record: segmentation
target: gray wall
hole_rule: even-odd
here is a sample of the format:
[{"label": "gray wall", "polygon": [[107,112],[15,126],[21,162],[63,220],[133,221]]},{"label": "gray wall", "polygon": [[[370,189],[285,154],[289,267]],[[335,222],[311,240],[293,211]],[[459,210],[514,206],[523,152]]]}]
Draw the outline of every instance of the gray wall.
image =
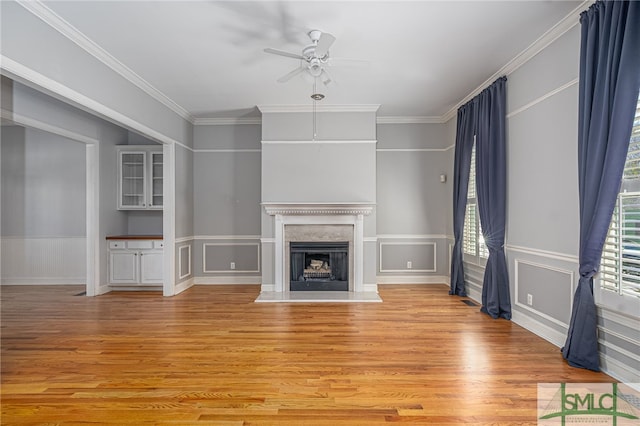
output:
[{"label": "gray wall", "polygon": [[[405,282],[413,280],[423,282],[447,282],[449,250],[448,235],[451,200],[453,144],[447,124],[441,123],[426,124],[378,124],[377,188],[378,274],[379,282]],[[446,182],[442,183],[439,177],[446,174]]]},{"label": "gray wall", "polygon": [[[236,125],[219,125],[195,126],[194,133],[193,187],[194,197],[193,224],[195,239],[193,243],[193,253],[194,275],[202,282],[212,283],[224,281],[229,282],[258,283],[260,279],[260,255],[259,244],[261,209],[260,201],[261,175],[261,126],[252,124],[240,124]],[[231,262],[235,263],[235,269],[231,269]]]},{"label": "gray wall", "polygon": [[375,143],[336,143],[310,142],[308,143],[264,143],[262,151],[262,202],[376,202],[376,158]]},{"label": "gray wall", "polygon": [[13,126],[1,126],[2,170],[2,236],[43,237],[77,237],[86,235],[85,144],[39,130]]},{"label": "gray wall", "polygon": [[[375,112],[342,112],[318,111],[315,116],[316,126],[316,140],[376,140]],[[262,141],[302,141],[314,139],[313,134],[313,114],[309,112],[263,112],[262,129]]]}]

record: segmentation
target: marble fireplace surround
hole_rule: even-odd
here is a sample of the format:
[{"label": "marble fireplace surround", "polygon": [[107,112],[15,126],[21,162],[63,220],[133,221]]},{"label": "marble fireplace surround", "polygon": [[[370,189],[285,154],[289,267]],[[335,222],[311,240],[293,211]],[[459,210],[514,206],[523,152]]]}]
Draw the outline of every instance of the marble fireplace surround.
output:
[{"label": "marble fireplace surround", "polygon": [[[377,294],[372,292],[364,292],[364,266],[363,262],[364,240],[364,217],[373,211],[374,205],[369,203],[263,203],[266,213],[275,217],[274,261],[275,287],[273,292],[262,292],[256,302],[279,301],[344,301],[377,302],[381,301]],[[322,291],[318,292],[303,291],[289,292],[289,275],[290,259],[289,244],[292,241],[349,241],[349,291],[333,292]]]}]

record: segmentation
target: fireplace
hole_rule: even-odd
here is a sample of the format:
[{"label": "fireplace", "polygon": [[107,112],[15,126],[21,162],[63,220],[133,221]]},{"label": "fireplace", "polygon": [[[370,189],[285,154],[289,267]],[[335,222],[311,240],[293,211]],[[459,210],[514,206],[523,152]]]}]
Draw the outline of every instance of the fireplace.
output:
[{"label": "fireplace", "polygon": [[290,291],[349,291],[349,241],[342,242],[290,242]]},{"label": "fireplace", "polygon": [[[263,274],[262,293],[266,295],[271,292],[282,294],[282,296],[273,296],[288,298],[290,293],[302,296],[314,293],[313,291],[298,291],[310,286],[308,282],[325,280],[324,284],[314,282],[315,290],[323,291],[322,286],[330,287],[323,294],[360,294],[364,292],[378,293],[375,281],[375,239],[371,238],[366,241],[368,247],[365,252],[365,229],[364,218],[373,211],[373,204],[367,203],[263,203],[267,215],[274,217],[272,232],[273,238],[263,238]],[[310,269],[311,261],[304,265],[297,267],[297,271],[292,276],[292,262],[298,262],[297,255],[292,255],[291,250],[297,251],[299,242],[304,245],[315,244],[312,248],[321,251],[326,256],[315,260],[314,264],[321,275],[313,275],[311,270],[304,278],[304,269]],[[336,259],[331,259],[329,248],[342,252],[344,267],[336,265]],[[369,268],[373,265],[373,271],[368,270],[373,277],[370,283],[365,284],[365,257]],[[328,256],[330,271],[321,270]],[[299,280],[301,274],[305,280]],[[336,279],[331,279],[332,274]]]}]

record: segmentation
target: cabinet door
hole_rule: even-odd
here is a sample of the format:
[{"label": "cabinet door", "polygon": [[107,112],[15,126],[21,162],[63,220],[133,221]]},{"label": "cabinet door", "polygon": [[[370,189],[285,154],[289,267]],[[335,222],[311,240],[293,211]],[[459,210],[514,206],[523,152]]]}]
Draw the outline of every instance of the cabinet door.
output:
[{"label": "cabinet door", "polygon": [[145,191],[146,187],[145,176],[146,152],[135,152],[121,151],[119,154],[119,192],[118,209],[142,209],[146,208],[146,196]]},{"label": "cabinet door", "polygon": [[140,264],[141,276],[140,283],[162,283],[163,279],[163,251],[144,251],[140,253]]},{"label": "cabinet door", "polygon": [[138,271],[139,259],[138,252],[125,250],[120,251],[110,251],[110,283],[128,283],[133,284],[138,283]]},{"label": "cabinet door", "polygon": [[163,156],[162,152],[150,152],[150,178],[149,201],[149,208],[162,208],[163,204]]}]

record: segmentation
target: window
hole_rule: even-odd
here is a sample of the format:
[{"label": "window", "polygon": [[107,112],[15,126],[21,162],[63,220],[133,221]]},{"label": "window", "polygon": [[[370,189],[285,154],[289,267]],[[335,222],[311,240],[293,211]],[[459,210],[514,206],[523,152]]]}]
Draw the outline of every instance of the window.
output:
[{"label": "window", "polygon": [[604,245],[600,268],[600,285],[602,289],[615,292],[620,295],[640,298],[640,98],[639,98],[634,121],[621,187],[606,240]]},{"label": "window", "polygon": [[485,245],[480,223],[479,214],[477,208],[476,178],[475,141],[472,150],[467,198],[467,202],[463,232],[463,253],[476,258],[488,259],[488,249]]}]

